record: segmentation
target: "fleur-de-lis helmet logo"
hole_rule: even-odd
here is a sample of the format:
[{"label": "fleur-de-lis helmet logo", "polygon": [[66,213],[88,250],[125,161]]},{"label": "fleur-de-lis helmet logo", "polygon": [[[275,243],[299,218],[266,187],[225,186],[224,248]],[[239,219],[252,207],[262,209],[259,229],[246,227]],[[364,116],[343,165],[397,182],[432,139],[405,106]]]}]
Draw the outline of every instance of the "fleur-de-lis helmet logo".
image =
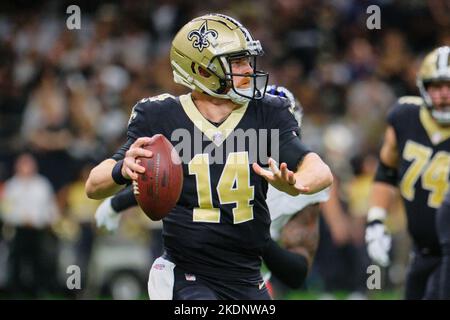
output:
[{"label": "fleur-de-lis helmet logo", "polygon": [[197,48],[200,52],[205,48],[207,48],[210,44],[208,37],[208,35],[212,35],[211,36],[216,39],[218,37],[218,33],[216,30],[210,29],[208,31],[207,22],[206,20],[200,27],[199,29],[190,31],[187,36],[190,41],[194,40],[192,44],[194,48]]}]

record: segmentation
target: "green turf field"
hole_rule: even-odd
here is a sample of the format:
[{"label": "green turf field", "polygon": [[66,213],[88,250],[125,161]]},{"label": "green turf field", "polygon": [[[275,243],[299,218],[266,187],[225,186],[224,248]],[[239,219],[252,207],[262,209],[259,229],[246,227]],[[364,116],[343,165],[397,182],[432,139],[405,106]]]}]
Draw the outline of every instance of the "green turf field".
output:
[{"label": "green turf field", "polygon": [[[325,296],[323,292],[299,291],[293,291],[280,298],[288,300],[310,300],[329,299],[344,300],[349,299],[350,293],[346,292],[335,292],[331,294],[326,294]],[[369,293],[367,297],[370,300],[402,300],[402,291],[374,291]]]}]

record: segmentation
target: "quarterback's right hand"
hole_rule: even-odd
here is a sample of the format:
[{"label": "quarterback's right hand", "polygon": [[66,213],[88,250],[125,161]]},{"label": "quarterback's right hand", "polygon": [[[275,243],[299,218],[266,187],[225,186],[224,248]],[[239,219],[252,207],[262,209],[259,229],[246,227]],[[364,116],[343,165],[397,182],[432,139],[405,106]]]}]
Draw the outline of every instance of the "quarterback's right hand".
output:
[{"label": "quarterback's right hand", "polygon": [[367,246],[367,251],[369,256],[373,261],[381,266],[386,267],[390,264],[389,253],[391,246],[391,236],[387,232],[385,225],[380,221],[375,221],[367,225],[366,229],[365,238]]},{"label": "quarterback's right hand", "polygon": [[127,179],[137,180],[138,176],[137,173],[145,173],[145,168],[138,163],[135,158],[141,157],[145,157],[149,158],[153,156],[152,152],[143,148],[146,144],[150,143],[152,138],[148,137],[140,137],[132,144],[127,152],[126,152],[121,171],[123,177]]},{"label": "quarterback's right hand", "polygon": [[97,226],[99,228],[103,226],[109,231],[113,231],[117,229],[119,225],[121,215],[114,210],[111,205],[111,197],[104,200],[97,209],[95,215]]}]

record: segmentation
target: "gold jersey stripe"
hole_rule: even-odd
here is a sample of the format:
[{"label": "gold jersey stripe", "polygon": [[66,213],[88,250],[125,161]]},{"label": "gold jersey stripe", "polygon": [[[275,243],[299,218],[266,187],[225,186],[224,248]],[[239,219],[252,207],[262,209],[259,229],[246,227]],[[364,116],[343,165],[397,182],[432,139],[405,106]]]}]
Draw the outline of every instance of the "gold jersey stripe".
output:
[{"label": "gold jersey stripe", "polygon": [[224,122],[218,127],[216,127],[207,120],[203,116],[200,112],[195,105],[193,101],[190,93],[188,94],[180,96],[180,101],[183,108],[185,112],[190,119],[199,130],[213,142],[216,146],[220,146],[226,139],[236,127],[243,117],[248,107],[248,103],[244,104],[243,106],[232,111],[232,112]]},{"label": "gold jersey stripe", "polygon": [[422,107],[420,111],[420,120],[431,141],[433,145],[437,145],[446,140],[450,138],[450,127],[440,127],[432,117],[429,112],[425,107]]}]

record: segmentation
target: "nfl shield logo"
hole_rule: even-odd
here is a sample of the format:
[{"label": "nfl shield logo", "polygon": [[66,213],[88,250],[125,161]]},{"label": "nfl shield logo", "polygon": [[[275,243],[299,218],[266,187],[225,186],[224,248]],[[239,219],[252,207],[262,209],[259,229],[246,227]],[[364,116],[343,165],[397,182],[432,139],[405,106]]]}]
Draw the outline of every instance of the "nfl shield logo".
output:
[{"label": "nfl shield logo", "polygon": [[185,279],[188,281],[196,281],[196,279],[195,275],[191,274],[185,274]]}]

